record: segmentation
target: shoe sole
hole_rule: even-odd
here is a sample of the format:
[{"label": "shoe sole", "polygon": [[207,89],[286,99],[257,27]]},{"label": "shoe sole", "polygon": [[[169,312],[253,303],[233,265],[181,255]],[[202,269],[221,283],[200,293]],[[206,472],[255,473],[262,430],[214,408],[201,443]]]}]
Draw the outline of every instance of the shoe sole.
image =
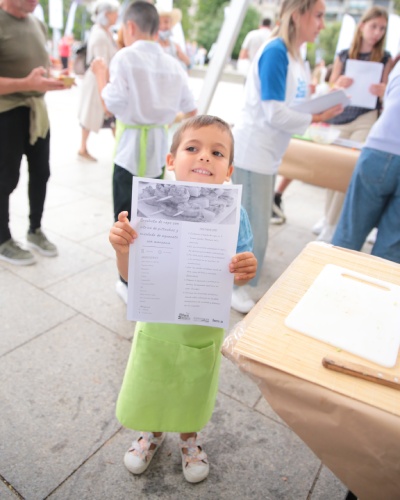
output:
[{"label": "shoe sole", "polygon": [[165,440],[166,434],[167,433],[163,433],[162,441],[161,442],[156,448],[154,452],[149,461],[144,464],[141,468],[138,468],[134,471],[129,468],[127,463],[126,462],[126,457],[129,456],[129,450],[125,453],[124,458],[124,464],[127,470],[133,474],[138,475],[139,475],[145,472],[149,466],[155,456]]},{"label": "shoe sole", "polygon": [[271,218],[270,220],[270,224],[275,225],[281,225],[285,223],[286,219],[281,219]]},{"label": "shoe sole", "polygon": [[282,224],[286,221],[286,217],[283,211],[275,204],[273,204],[272,213],[271,220],[270,218],[270,223],[275,224]]},{"label": "shoe sole", "polygon": [[57,250],[51,251],[45,250],[39,246],[29,241],[27,241],[27,246],[35,250],[42,255],[48,257],[54,257],[58,256],[58,252]]},{"label": "shoe sole", "polygon": [[36,263],[36,259],[33,257],[30,259],[14,259],[6,257],[7,256],[0,255],[0,260],[2,260],[8,263],[19,266],[27,266],[32,265]]},{"label": "shoe sole", "polygon": [[182,470],[185,480],[190,483],[193,484],[199,483],[207,478],[209,474],[209,467],[205,470],[207,471],[204,476],[198,477],[191,477],[189,473],[187,471],[186,473],[185,464],[185,460],[182,454]]}]

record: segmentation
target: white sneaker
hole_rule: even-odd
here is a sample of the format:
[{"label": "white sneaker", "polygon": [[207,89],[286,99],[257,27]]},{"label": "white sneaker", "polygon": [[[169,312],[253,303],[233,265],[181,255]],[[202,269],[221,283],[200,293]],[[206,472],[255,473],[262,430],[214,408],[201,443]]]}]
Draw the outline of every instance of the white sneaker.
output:
[{"label": "white sneaker", "polygon": [[163,442],[165,437],[165,432],[158,437],[155,437],[151,432],[143,432],[137,440],[133,441],[131,448],[124,454],[124,464],[129,471],[134,474],[142,474],[148,467],[153,457]]},{"label": "white sneaker", "polygon": [[326,221],[325,217],[323,217],[315,224],[314,225],[311,230],[313,234],[318,235],[320,234],[324,227],[326,223]]},{"label": "white sneaker", "polygon": [[378,230],[379,229],[375,228],[374,229],[373,228],[369,234],[366,239],[367,243],[372,244],[372,245],[375,244]]},{"label": "white sneaker", "polygon": [[209,475],[209,465],[207,455],[203,450],[196,440],[196,437],[192,437],[185,440],[180,440],[180,445],[182,460],[182,468],[185,479],[191,483],[197,483],[202,481]]},{"label": "white sneaker", "polygon": [[319,235],[316,239],[318,241],[327,242],[325,243],[330,243],[332,239],[336,229],[336,225],[325,225]]},{"label": "white sneaker", "polygon": [[118,280],[116,284],[116,292],[119,297],[123,300],[126,305],[128,301],[128,289],[127,285],[120,280]]},{"label": "white sneaker", "polygon": [[250,296],[245,285],[240,287],[236,287],[233,289],[231,301],[231,307],[235,310],[241,313],[247,313],[255,306],[255,302]]}]

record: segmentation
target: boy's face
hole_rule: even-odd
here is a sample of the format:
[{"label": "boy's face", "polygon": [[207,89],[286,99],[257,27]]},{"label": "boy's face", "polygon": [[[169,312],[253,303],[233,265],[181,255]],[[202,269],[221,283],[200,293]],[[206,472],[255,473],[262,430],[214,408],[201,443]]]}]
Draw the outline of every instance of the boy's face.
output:
[{"label": "boy's face", "polygon": [[231,136],[217,125],[211,125],[197,129],[189,128],[183,133],[181,142],[174,157],[170,152],[167,156],[166,161],[168,170],[175,171],[177,181],[220,184],[230,179],[233,169],[229,161],[231,149]]}]

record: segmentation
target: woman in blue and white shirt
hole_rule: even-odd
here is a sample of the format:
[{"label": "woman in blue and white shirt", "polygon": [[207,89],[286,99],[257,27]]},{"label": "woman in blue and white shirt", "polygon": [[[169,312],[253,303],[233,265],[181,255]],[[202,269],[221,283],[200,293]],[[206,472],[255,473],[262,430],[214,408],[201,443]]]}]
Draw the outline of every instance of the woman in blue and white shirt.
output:
[{"label": "woman in blue and white shirt", "polygon": [[[269,40],[259,49],[250,69],[245,88],[245,102],[233,131],[235,142],[235,152],[233,182],[243,185],[243,198],[242,202],[248,213],[254,233],[254,252],[259,263],[257,274],[250,284],[255,287],[259,279],[268,240],[268,230],[271,211],[275,177],[282,158],[288,146],[292,134],[303,134],[311,122],[326,121],[342,111],[342,106],[336,106],[316,115],[301,113],[290,109],[292,105],[308,97],[309,89],[309,72],[300,54],[300,47],[307,42],[313,42],[324,27],[325,4],[323,0],[283,0],[279,21]],[[232,307],[241,312],[247,312],[254,304],[247,290],[243,287],[234,290],[232,298]]]}]

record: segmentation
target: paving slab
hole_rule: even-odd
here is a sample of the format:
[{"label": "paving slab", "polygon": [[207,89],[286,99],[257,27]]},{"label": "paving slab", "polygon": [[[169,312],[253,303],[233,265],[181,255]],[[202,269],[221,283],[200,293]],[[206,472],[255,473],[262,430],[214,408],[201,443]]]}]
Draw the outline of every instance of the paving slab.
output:
[{"label": "paving slab", "polygon": [[323,466],[318,477],[316,484],[311,496],[311,500],[326,500],[328,490],[330,493],[329,500],[345,500],[348,490],[336,477],[327,467]]},{"label": "paving slab", "polygon": [[[1,273],[0,286],[0,356],[21,346],[40,335],[76,315],[74,310],[11,272],[4,268]],[[3,364],[1,359],[0,370]]]},{"label": "paving slab", "polygon": [[115,292],[115,284],[119,278],[115,262],[115,260],[106,259],[99,264],[93,265],[80,273],[65,279],[61,282],[47,288],[47,292],[52,296],[60,301],[112,331],[121,335],[128,339],[132,338],[134,330],[134,323],[126,320],[126,306],[121,299]]},{"label": "paving slab", "polygon": [[67,321],[16,350],[2,357],[0,367],[1,414],[0,425],[0,473],[25,499],[43,499],[79,467],[106,441],[118,430],[119,426],[114,415],[115,403],[130,348],[129,342],[104,329],[99,325],[80,315]]},{"label": "paving slab", "polygon": [[[70,498],[88,499],[92,498],[117,499],[129,498],[134,499],[151,498],[168,499],[187,498],[200,499],[209,498],[227,500],[234,498],[275,500],[282,499],[306,499],[319,468],[320,464],[313,454],[288,428],[270,420],[239,403],[219,394],[214,415],[202,434],[205,449],[210,459],[210,474],[206,481],[196,485],[189,484],[183,479],[177,434],[169,434],[165,442],[147,471],[142,476],[134,476],[127,471],[122,462],[124,453],[137,433],[124,429],[114,436],[71,477],[50,496],[51,500]],[[90,494],[84,487],[88,484],[92,484]]]}]

